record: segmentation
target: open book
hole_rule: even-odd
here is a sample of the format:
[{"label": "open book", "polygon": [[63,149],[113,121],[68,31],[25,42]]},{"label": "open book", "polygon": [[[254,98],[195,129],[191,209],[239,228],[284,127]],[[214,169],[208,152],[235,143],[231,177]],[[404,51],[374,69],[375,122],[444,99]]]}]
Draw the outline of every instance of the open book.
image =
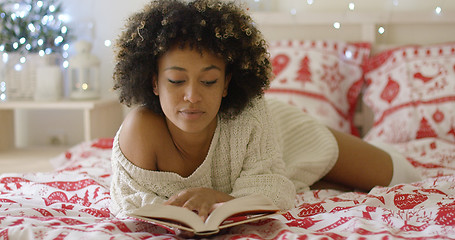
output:
[{"label": "open book", "polygon": [[279,212],[279,208],[275,206],[271,200],[259,194],[256,194],[234,199],[226,202],[215,209],[207,218],[204,223],[202,218],[191,210],[182,207],[160,204],[149,204],[135,210],[127,215],[134,218],[148,222],[160,224],[171,227],[175,227],[186,231],[193,232],[197,235],[209,235],[218,233],[221,229],[245,223],[259,220],[270,216]]}]

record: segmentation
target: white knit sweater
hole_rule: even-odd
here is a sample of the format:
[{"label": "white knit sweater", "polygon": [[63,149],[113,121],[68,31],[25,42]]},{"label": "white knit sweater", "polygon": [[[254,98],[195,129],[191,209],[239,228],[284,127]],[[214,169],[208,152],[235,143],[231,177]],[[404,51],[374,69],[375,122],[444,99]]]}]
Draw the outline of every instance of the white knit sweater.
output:
[{"label": "white knit sweater", "polygon": [[164,201],[169,197],[185,189],[195,187],[207,187],[238,197],[255,193],[259,193],[268,197],[283,210],[293,207],[296,191],[304,191],[313,183],[325,175],[334,164],[338,155],[338,149],[335,139],[328,129],[297,109],[282,103],[261,98],[256,100],[233,120],[225,120],[218,118],[218,123],[206,159],[189,177],[182,177],[176,173],[145,170],[136,166],[126,159],[121,150],[118,143],[119,131],[115,137],[112,155],[112,165],[113,175],[111,187],[111,213],[120,216],[147,203]]}]

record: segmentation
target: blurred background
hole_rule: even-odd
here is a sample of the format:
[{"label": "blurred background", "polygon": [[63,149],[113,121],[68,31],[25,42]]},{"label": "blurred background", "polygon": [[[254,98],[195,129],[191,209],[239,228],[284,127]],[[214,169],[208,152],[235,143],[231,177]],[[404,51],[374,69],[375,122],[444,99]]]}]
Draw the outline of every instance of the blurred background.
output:
[{"label": "blurred background", "polygon": [[[307,32],[314,32],[308,38],[328,39],[333,38],[348,40],[359,39],[376,42],[412,43],[413,38],[420,38],[431,37],[431,34],[423,32],[417,36],[406,34],[406,29],[413,28],[411,32],[416,33],[415,29],[423,26],[417,25],[406,25],[406,18],[410,16],[416,18],[421,14],[439,19],[452,18],[455,11],[455,1],[451,0],[244,0],[240,2],[251,12],[261,30],[263,22],[268,25],[262,30],[267,40],[280,39],[284,36],[290,36],[289,31],[293,31],[294,37],[307,38]],[[100,84],[99,88],[100,98],[115,98],[115,94],[111,90],[112,85],[113,57],[113,43],[121,31],[126,18],[143,7],[149,0],[64,0],[56,1],[18,0],[14,1],[6,0],[0,0],[0,3],[9,3],[9,10],[17,11],[14,21],[20,21],[22,16],[26,15],[29,10],[37,5],[48,8],[58,8],[48,14],[41,15],[39,21],[47,21],[52,14],[52,19],[58,19],[58,30],[66,36],[61,38],[56,37],[61,57],[59,64],[64,75],[63,86],[63,98],[68,98],[70,90],[67,73],[69,62],[77,53],[75,43],[82,40],[89,42],[92,46],[91,53],[99,59]],[[19,148],[31,145],[51,145],[51,136],[59,136],[63,145],[73,145],[83,140],[83,135],[80,130],[81,120],[81,113],[72,111],[63,113],[50,110],[20,110],[15,112],[16,144]],[[376,31],[376,37],[362,37],[366,29],[354,30],[350,24],[359,16],[371,15],[372,19],[380,18],[386,24],[376,25],[367,31]],[[299,26],[312,21],[322,26],[318,26],[325,29],[319,36],[316,28]],[[388,28],[386,22],[390,19],[394,21],[403,21],[403,28]],[[281,29],[279,23],[283,21],[290,22],[295,21],[295,29]],[[0,96],[0,101],[9,101],[7,94]],[[0,46],[1,53],[7,53],[7,48]],[[20,53],[27,56],[27,50]],[[401,35],[397,38],[394,32]],[[273,22],[278,23],[274,27]],[[284,33],[279,31],[288,31]]]}]

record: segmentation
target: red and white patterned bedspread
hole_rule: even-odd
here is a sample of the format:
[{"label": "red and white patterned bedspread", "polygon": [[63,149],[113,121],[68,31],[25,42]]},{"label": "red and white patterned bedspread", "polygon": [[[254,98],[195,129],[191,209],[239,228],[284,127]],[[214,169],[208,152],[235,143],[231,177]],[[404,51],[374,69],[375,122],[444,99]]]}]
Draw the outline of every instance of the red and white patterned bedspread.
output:
[{"label": "red and white patterned bedspread", "polygon": [[[395,146],[407,155],[409,161],[425,176],[425,180],[410,184],[404,184],[391,187],[376,187],[368,193],[350,192],[341,192],[333,190],[318,190],[296,195],[299,206],[276,218],[230,228],[228,232],[212,237],[223,239],[355,239],[455,239],[455,143],[427,138]],[[55,172],[24,174],[4,174],[0,176],[0,239],[148,239],[152,238],[167,239],[178,238],[170,231],[161,227],[128,219],[119,219],[110,215],[109,210],[110,158],[112,139],[101,139],[91,142],[81,143],[51,161],[59,168]]]}]

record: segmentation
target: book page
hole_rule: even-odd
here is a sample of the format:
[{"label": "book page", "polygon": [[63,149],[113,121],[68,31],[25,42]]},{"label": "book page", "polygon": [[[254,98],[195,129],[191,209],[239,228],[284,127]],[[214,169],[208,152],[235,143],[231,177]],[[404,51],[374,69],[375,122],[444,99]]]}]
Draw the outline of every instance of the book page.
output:
[{"label": "book page", "polygon": [[[279,208],[275,206],[271,200],[263,196],[258,194],[251,195],[234,199],[224,203],[213,211],[208,217],[205,224],[208,229],[218,228],[223,221],[231,216],[240,214],[245,215],[251,215],[258,214],[263,215],[266,213],[275,213],[279,211]],[[244,223],[247,219],[243,219],[240,223]],[[255,221],[250,219],[249,221]]]},{"label": "book page", "polygon": [[[201,217],[192,211],[188,209],[181,207],[171,205],[157,204],[148,204],[132,212],[133,213],[128,215],[139,218],[143,220],[150,221],[158,220],[159,222],[165,224],[170,221],[181,223],[194,229],[194,231],[202,231],[206,230],[205,225]],[[173,224],[173,227],[179,227],[175,224]],[[183,230],[188,230],[187,228]],[[211,230],[216,230],[216,228]]]}]

